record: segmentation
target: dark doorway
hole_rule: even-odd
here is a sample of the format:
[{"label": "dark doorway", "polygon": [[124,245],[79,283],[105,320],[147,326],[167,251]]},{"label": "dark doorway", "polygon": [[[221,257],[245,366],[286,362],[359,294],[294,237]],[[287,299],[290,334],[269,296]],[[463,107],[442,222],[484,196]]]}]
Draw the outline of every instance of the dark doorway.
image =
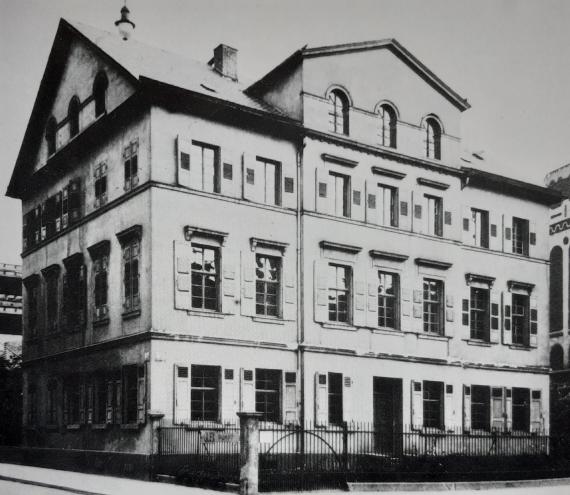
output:
[{"label": "dark doorway", "polygon": [[374,377],[373,382],[373,405],[375,440],[375,448],[378,453],[397,456],[401,453],[402,425],[402,380],[393,378]]}]

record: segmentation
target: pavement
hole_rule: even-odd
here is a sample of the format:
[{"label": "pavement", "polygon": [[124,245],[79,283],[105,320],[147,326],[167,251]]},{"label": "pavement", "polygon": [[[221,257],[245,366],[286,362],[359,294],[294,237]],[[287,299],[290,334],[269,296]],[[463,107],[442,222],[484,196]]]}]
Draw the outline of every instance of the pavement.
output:
[{"label": "pavement", "polygon": [[[125,494],[148,495],[219,495],[219,491],[157,482],[135,480],[104,475],[89,474],[28,466],[0,463],[0,495],[64,495],[70,493],[81,495],[121,495]],[[418,491],[425,495],[434,495],[447,491],[452,491],[461,495],[485,491],[485,495],[570,495],[570,477],[552,480],[540,480],[473,483],[450,483],[386,484],[353,486],[350,493],[354,495],[370,495],[371,491],[394,492],[400,495],[418,495]],[[303,492],[312,495],[323,495],[331,491]]]}]

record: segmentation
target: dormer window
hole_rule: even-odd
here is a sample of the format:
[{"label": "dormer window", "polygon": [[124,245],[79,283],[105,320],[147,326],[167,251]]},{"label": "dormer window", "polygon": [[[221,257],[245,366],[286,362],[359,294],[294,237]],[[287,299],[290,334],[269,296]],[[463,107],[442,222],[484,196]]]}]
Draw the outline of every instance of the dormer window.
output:
[{"label": "dormer window", "polygon": [[441,157],[441,140],[442,130],[441,126],[437,120],[433,117],[428,117],[425,122],[426,140],[426,157],[439,160]]},{"label": "dormer window", "polygon": [[349,101],[347,95],[342,91],[338,89],[335,89],[330,92],[328,97],[329,103],[329,127],[332,132],[340,134],[349,135],[349,117],[348,113],[349,109]]},{"label": "dormer window", "polygon": [[48,156],[54,154],[56,150],[56,138],[57,124],[54,117],[50,117],[47,123],[45,137],[46,139]]},{"label": "dormer window", "polygon": [[380,145],[387,147],[396,148],[396,140],[397,118],[395,109],[390,104],[382,104],[379,108],[379,116],[380,124],[379,129]]},{"label": "dormer window", "polygon": [[106,112],[106,91],[108,87],[108,80],[106,75],[104,71],[100,71],[97,75],[94,82],[93,89],[93,96],[95,103],[95,116],[98,117]]},{"label": "dormer window", "polygon": [[79,133],[79,117],[80,103],[78,97],[74,96],[69,103],[68,112],[69,129],[70,137],[73,137]]}]

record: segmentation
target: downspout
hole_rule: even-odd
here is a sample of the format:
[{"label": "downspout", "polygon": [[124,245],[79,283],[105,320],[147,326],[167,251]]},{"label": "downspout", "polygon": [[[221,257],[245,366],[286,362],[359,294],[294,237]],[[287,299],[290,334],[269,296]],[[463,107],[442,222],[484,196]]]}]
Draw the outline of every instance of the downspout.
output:
[{"label": "downspout", "polygon": [[304,341],[304,283],[303,276],[304,246],[303,225],[302,221],[303,201],[303,178],[302,167],[303,161],[304,139],[302,136],[297,143],[297,195],[296,228],[297,256],[297,367],[299,378],[300,390],[299,394],[300,398],[300,416],[299,418],[301,426],[305,424],[305,394],[304,351],[303,347]]}]

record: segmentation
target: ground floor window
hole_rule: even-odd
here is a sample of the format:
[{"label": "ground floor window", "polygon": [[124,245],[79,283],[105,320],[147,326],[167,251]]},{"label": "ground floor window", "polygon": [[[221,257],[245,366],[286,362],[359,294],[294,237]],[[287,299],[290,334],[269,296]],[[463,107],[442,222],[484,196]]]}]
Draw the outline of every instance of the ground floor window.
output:
[{"label": "ground floor window", "polygon": [[343,378],[341,373],[328,373],[328,404],[329,424],[341,424],[343,420]]},{"label": "ground floor window", "polygon": [[444,417],[443,413],[444,399],[444,386],[443,382],[425,381],[423,383],[423,426],[427,428],[435,428],[442,429],[444,425]]},{"label": "ground floor window", "polygon": [[525,432],[530,430],[530,390],[527,388],[512,388],[512,427],[513,431],[523,431]]},{"label": "ground floor window", "polygon": [[473,385],[471,388],[471,422],[473,430],[481,430],[490,431],[490,387]]},{"label": "ground floor window", "polygon": [[214,366],[192,365],[191,368],[191,420],[196,421],[217,421],[219,418],[220,372],[220,367]]},{"label": "ground floor window", "polygon": [[280,401],[281,379],[281,371],[268,369],[256,369],[255,380],[255,394],[256,412],[262,413],[262,421],[280,422]]}]

